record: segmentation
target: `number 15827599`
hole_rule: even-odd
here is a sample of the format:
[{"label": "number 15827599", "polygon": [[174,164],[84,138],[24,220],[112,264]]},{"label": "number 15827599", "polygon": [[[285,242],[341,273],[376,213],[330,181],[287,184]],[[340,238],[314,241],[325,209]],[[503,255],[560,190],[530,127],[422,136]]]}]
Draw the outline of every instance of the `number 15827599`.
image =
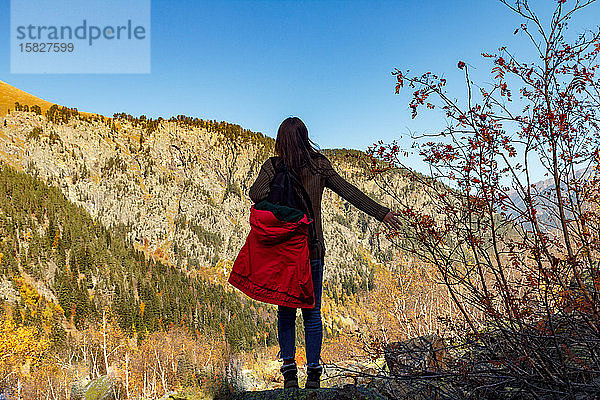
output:
[{"label": "number 15827599", "polygon": [[25,52],[30,53],[30,52],[39,53],[47,52],[48,53],[52,52],[54,53],[65,52],[69,52],[69,53],[74,51],[74,44],[71,42],[67,43],[51,42],[40,42],[42,43],[35,42],[31,43],[20,43],[19,46],[21,53]]}]

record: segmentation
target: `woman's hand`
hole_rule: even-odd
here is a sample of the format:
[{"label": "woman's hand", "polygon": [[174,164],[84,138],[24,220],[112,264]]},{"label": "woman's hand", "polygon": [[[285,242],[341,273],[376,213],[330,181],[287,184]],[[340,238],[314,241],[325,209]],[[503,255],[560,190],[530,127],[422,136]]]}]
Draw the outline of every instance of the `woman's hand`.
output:
[{"label": "woman's hand", "polygon": [[383,221],[388,227],[389,228],[395,230],[400,230],[401,226],[401,224],[399,220],[398,220],[396,216],[400,215],[400,213],[391,211],[389,211],[384,218]]}]

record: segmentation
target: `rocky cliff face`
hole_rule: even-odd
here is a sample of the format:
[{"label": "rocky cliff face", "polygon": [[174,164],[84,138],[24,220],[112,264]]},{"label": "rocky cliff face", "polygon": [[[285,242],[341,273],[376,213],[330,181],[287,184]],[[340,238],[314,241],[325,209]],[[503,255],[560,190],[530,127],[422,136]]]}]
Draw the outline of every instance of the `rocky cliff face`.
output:
[{"label": "rocky cliff face", "polygon": [[[235,258],[249,231],[248,217],[251,203],[247,193],[265,159],[273,154],[273,139],[246,131],[235,134],[173,120],[148,121],[123,117],[114,119],[73,117],[59,122],[34,113],[13,111],[0,122],[0,159],[17,168],[38,176],[50,184],[60,187],[68,199],[84,208],[105,226],[126,229],[128,238],[140,248],[160,259],[183,267],[212,268],[213,272],[220,271],[222,279],[228,275],[230,264]],[[379,222],[363,213],[326,188],[323,201],[323,224],[327,248],[325,280],[355,288],[368,286],[369,270],[366,258],[383,259],[391,255],[389,244],[382,235],[375,235],[381,228]],[[378,201],[388,205],[390,200],[379,190],[375,180],[369,180],[362,169],[349,159],[330,151],[328,155],[339,173]],[[399,173],[393,178],[397,187],[407,189],[411,184]]]}]

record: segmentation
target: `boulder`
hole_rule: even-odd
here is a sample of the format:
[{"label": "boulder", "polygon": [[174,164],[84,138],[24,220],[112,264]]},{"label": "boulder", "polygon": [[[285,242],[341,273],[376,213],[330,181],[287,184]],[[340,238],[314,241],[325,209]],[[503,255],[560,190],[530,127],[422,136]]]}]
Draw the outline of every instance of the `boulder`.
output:
[{"label": "boulder", "polygon": [[87,376],[80,379],[72,383],[71,382],[70,400],[81,400],[83,399],[88,386],[91,381]]},{"label": "boulder", "polygon": [[98,378],[92,381],[86,378],[75,382],[71,385],[71,393],[70,400],[118,400],[124,397],[123,391],[120,384],[113,378],[107,375]]},{"label": "boulder", "polygon": [[176,392],[171,391],[167,393],[162,397],[161,396],[160,400],[187,400],[187,397],[178,395]]},{"label": "boulder", "polygon": [[442,338],[434,334],[410,339],[405,341],[388,343],[384,349],[384,357],[389,370],[392,375],[396,375],[420,373],[428,371],[432,371],[436,372],[445,369],[449,361],[449,356],[446,344]]}]

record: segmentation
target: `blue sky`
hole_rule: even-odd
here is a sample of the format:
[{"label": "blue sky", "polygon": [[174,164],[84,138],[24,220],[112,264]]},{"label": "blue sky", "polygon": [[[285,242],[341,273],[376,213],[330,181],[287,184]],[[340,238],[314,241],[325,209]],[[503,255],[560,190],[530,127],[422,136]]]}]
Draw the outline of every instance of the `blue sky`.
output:
[{"label": "blue sky", "polygon": [[[151,35],[151,74],[10,74],[9,45],[9,1],[1,0],[0,5],[0,26],[4,27],[0,42],[0,79],[50,101],[88,111],[111,115],[116,112],[166,117],[181,114],[238,123],[247,128],[273,136],[280,122],[287,116],[296,115],[305,120],[312,138],[323,148],[340,147],[364,149],[379,139],[388,141],[405,136],[411,131],[434,130],[441,122],[425,115],[411,121],[408,105],[408,91],[400,96],[394,95],[394,80],[390,73],[397,67],[417,72],[433,71],[446,76],[450,81],[462,78],[456,67],[458,59],[468,62],[482,74],[490,70],[479,54],[483,51],[493,51],[502,44],[519,48],[523,38],[512,33],[521,21],[495,0],[464,1],[413,0],[380,2],[370,1],[176,1],[152,0]],[[600,8],[595,4],[580,17],[579,26],[593,27],[600,19]],[[546,8],[555,2],[549,0],[530,0],[536,8]],[[450,90],[461,96],[460,85],[450,85]]]}]

